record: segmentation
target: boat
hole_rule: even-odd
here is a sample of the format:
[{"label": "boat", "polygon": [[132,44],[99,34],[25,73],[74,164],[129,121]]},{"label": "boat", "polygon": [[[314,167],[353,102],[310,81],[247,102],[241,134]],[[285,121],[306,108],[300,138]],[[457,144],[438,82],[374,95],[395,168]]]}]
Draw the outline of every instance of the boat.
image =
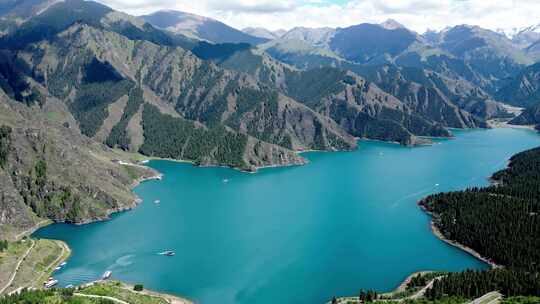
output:
[{"label": "boat", "polygon": [[70,284],[64,287],[68,289],[70,288],[74,288],[74,285]]},{"label": "boat", "polygon": [[175,252],[171,250],[168,250],[164,251],[160,253],[159,254],[159,255],[170,256],[174,256],[175,254]]},{"label": "boat", "polygon": [[225,183],[228,183],[230,181],[227,179],[223,179],[224,184]]},{"label": "boat", "polygon": [[110,278],[112,274],[112,272],[110,271],[106,271],[102,276],[102,280],[106,280]]},{"label": "boat", "polygon": [[67,262],[63,262],[59,265],[62,267],[67,265]]},{"label": "boat", "polygon": [[155,204],[159,204],[160,202],[160,200],[155,200],[154,202]]},{"label": "boat", "polygon": [[54,271],[58,271],[62,268],[59,266],[55,268]]},{"label": "boat", "polygon": [[56,280],[51,278],[46,282],[44,284],[44,288],[50,288],[58,284],[58,280]]}]

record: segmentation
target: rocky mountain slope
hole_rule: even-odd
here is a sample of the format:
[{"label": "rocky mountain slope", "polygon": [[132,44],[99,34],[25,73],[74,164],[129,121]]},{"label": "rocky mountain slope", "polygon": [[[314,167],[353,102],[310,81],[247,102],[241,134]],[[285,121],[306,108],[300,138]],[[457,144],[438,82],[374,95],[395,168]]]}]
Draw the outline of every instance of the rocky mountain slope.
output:
[{"label": "rocky mountain slope", "polygon": [[[305,87],[320,71],[287,74],[285,86],[276,86],[277,82],[265,81],[257,76],[225,70],[209,62],[203,61],[184,49],[171,46],[155,39],[133,41],[123,30],[132,21],[117,14],[114,22],[109,22],[111,13],[107,8],[92,7],[99,12],[69,26],[63,22],[64,30],[38,43],[29,40],[25,50],[18,53],[17,60],[33,68],[32,75],[55,96],[67,101],[84,134],[113,146],[158,156],[189,159],[201,164],[225,164],[246,169],[273,164],[302,163],[302,159],[293,155],[292,151],[309,149],[338,150],[354,148],[356,144],[352,136],[375,138],[414,144],[418,135],[445,136],[450,135],[439,123],[421,115],[372,83],[367,84],[356,75],[349,75],[336,69],[330,74],[335,76],[316,88]],[[154,138],[168,139],[152,121],[163,119],[162,113],[176,118],[170,123],[186,129],[195,136],[204,136],[209,143],[207,148],[191,149],[192,137],[188,136],[165,150]],[[142,33],[152,31],[144,25],[135,23],[133,27],[140,28]],[[218,141],[222,136],[231,136],[232,140]],[[73,6],[74,1],[62,5]],[[95,101],[88,106],[88,99]],[[49,19],[40,16],[41,21]],[[333,86],[339,90],[329,90]]]},{"label": "rocky mountain slope", "polygon": [[540,63],[536,63],[536,64],[529,66],[518,73],[503,87],[497,92],[496,97],[501,100],[506,100],[509,104],[521,107],[526,107],[533,106],[540,103]]},{"label": "rocky mountain slope", "polygon": [[328,28],[315,29],[301,28],[294,29],[279,38],[261,45],[260,49],[277,59],[302,69],[306,69],[324,66],[343,66],[343,61],[349,64],[382,65],[392,64],[403,67],[412,67],[429,70],[455,80],[464,80],[492,95],[505,84],[506,79],[512,76],[535,61],[534,50],[526,50],[519,47],[511,40],[502,34],[474,26],[457,26],[438,32],[428,32],[422,36],[409,30],[397,23],[389,21],[383,24],[361,24],[345,28],[332,29]]},{"label": "rocky mountain slope", "polygon": [[518,125],[536,125],[538,130],[540,130],[540,103],[537,103],[537,104],[526,109],[517,117],[510,121],[511,124]]},{"label": "rocky mountain slope", "polygon": [[527,48],[533,44],[540,41],[540,24],[532,25],[531,26],[520,29],[511,37],[512,41],[519,47],[523,49]]},{"label": "rocky mountain slope", "polygon": [[280,38],[282,35],[286,33],[286,31],[284,30],[271,31],[267,29],[260,27],[248,27],[241,30],[243,31],[243,32],[252,36],[253,36],[265,39],[272,40]]},{"label": "rocky mountain slope", "polygon": [[[279,107],[280,96],[267,89],[261,89],[255,82],[244,76],[221,70],[211,63],[203,62],[191,53],[180,48],[168,48],[144,41],[135,41],[113,32],[104,31],[85,24],[75,24],[57,36],[53,43],[43,42],[35,46],[31,53],[19,53],[20,58],[33,58],[27,64],[37,67],[34,74],[43,75],[44,85],[50,89],[53,95],[69,100],[70,108],[80,125],[82,133],[92,138],[98,134],[113,146],[123,141],[140,143],[127,147],[157,156],[193,160],[201,164],[223,164],[246,169],[260,166],[303,162],[291,151],[250,137],[264,132],[269,141],[277,144],[294,136],[293,142],[299,141],[303,148],[327,148],[325,140],[321,141],[321,146],[315,146],[314,136],[326,136],[325,122],[321,120],[321,133],[299,140],[295,134],[280,130],[249,129],[247,133],[239,133],[243,116],[249,116],[260,110],[271,117],[279,114],[279,108],[266,109],[266,107]],[[167,147],[175,151],[165,151],[164,144],[155,140],[157,136],[168,138],[149,126],[159,127],[159,120],[171,117],[170,124],[176,128],[183,129],[182,140],[175,138],[175,147]],[[119,122],[111,117],[114,113],[108,111],[124,96],[128,98]],[[247,98],[246,102],[240,110],[235,104],[235,98]],[[106,123],[110,123],[113,127],[108,135]],[[202,139],[206,146],[197,146]],[[92,105],[87,103],[89,99],[95,100]],[[150,147],[152,142],[161,147]],[[354,146],[354,141],[348,140],[349,144]],[[250,99],[254,93],[257,99]],[[112,132],[116,129],[121,128],[119,132]],[[131,126],[134,130],[125,130]],[[81,79],[79,73],[84,75]]]},{"label": "rocky mountain slope", "polygon": [[[328,115],[342,126],[348,132],[358,137],[364,137],[395,141],[405,144],[413,144],[417,142],[417,136],[450,136],[449,132],[443,126],[466,127],[477,126],[481,124],[482,119],[478,118],[478,125],[474,117],[448,101],[458,118],[467,117],[469,123],[456,124],[442,115],[433,115],[427,111],[421,110],[422,106],[426,109],[430,107],[426,105],[420,106],[416,103],[397,98],[388,91],[384,91],[384,82],[378,83],[361,77],[354,73],[341,69],[329,67],[306,70],[297,70],[281,63],[266,55],[261,55],[251,50],[236,53],[233,57],[219,63],[229,69],[235,69],[255,76],[262,82],[270,83],[278,87],[280,91],[303,103],[321,114]],[[426,96],[424,103],[432,103],[431,107],[434,111],[445,112],[432,98]]]},{"label": "rocky mountain slope", "polygon": [[142,177],[150,177],[156,173],[148,169],[122,166],[110,160],[119,156],[104,146],[84,136],[77,130],[75,121],[64,103],[51,97],[43,107],[36,105],[30,107],[10,98],[0,89],[0,239],[10,238],[19,232],[28,229],[45,218],[76,223],[105,218],[112,212],[133,207],[136,203],[136,198],[131,192],[130,188],[134,181]]},{"label": "rocky mountain slope", "polygon": [[29,19],[39,14],[61,0],[28,0],[24,1],[16,0],[5,0],[0,3],[0,36],[4,35],[13,30]]},{"label": "rocky mountain slope", "polygon": [[[381,89],[385,93],[397,98],[410,112],[420,116],[426,120],[443,126],[456,128],[479,127],[485,126],[485,120],[508,115],[503,107],[498,103],[492,100],[490,96],[464,79],[456,80],[425,69],[398,67],[394,65],[369,66],[356,64],[345,61],[340,61],[335,64],[340,68],[326,67],[322,70],[330,71],[327,77],[331,75],[343,75],[335,78],[337,83],[347,74],[342,72],[347,70],[356,73],[355,77],[360,76],[369,83]],[[221,64],[230,69],[237,69],[256,76],[263,81],[272,82],[283,90],[286,94],[290,94],[287,88],[296,88],[296,83],[286,83],[298,75],[314,81],[322,68],[315,68],[299,71],[256,51],[248,50],[236,54]],[[324,85],[320,85],[320,89],[325,89]],[[380,103],[385,107],[385,102]]]}]

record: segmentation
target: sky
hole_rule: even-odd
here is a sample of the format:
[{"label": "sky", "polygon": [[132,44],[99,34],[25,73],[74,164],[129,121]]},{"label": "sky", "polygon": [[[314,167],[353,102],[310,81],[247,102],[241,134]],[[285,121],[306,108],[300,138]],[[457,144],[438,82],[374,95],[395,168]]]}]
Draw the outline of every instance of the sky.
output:
[{"label": "sky", "polygon": [[161,9],[179,10],[213,18],[239,29],[246,27],[263,27],[271,30],[288,29],[299,26],[310,27],[344,27],[365,22],[379,23],[391,18],[413,30],[422,33],[429,29],[439,30],[447,26],[462,24],[476,25],[494,30],[500,29],[509,30],[540,24],[540,0],[96,0],[115,9],[135,15],[147,14]]}]

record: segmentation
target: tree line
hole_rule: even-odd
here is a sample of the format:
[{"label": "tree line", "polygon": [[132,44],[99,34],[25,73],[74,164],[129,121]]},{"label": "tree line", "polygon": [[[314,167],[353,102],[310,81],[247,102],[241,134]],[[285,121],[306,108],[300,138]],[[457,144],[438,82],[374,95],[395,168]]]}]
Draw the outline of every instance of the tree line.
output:
[{"label": "tree line", "polygon": [[466,298],[474,298],[491,291],[497,290],[508,296],[522,295],[529,296],[540,296],[540,147],[517,154],[511,158],[509,167],[492,175],[494,185],[483,188],[473,188],[463,191],[437,194],[427,197],[420,204],[433,214],[434,223],[445,237],[467,246],[505,268],[485,271],[468,271],[451,274],[436,282],[426,295],[432,300],[450,296],[458,296]]}]

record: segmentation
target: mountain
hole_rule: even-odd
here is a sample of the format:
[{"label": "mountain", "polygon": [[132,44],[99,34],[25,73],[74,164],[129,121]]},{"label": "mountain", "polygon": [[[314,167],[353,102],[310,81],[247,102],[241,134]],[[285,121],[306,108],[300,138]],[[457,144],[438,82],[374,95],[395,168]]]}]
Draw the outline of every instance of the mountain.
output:
[{"label": "mountain", "polygon": [[306,69],[324,66],[341,66],[345,62],[364,65],[376,65],[393,64],[404,67],[412,67],[429,70],[455,80],[464,80],[478,87],[491,95],[503,86],[507,80],[526,66],[534,63],[536,50],[532,45],[530,50],[521,49],[505,35],[475,26],[460,26],[450,27],[438,32],[430,31],[420,36],[392,19],[381,24],[361,24],[338,29],[326,28],[319,29],[295,28],[280,38],[258,46],[277,59],[302,69]]},{"label": "mountain", "polygon": [[[13,191],[42,195],[35,199],[27,198],[20,207],[30,206],[27,226],[34,222],[32,215],[53,219],[81,222],[105,216],[111,211],[129,206],[132,198],[124,195],[133,180],[151,173],[128,169],[127,176],[115,170],[127,170],[110,160],[145,156],[187,160],[201,166],[218,165],[249,171],[268,166],[305,164],[306,160],[296,152],[307,150],[351,150],[357,147],[357,137],[377,139],[411,145],[429,142],[424,136],[447,137],[452,135],[446,127],[484,127],[486,119],[500,115],[499,107],[485,92],[466,80],[453,78],[426,68],[402,67],[391,64],[378,64],[366,58],[380,52],[382,58],[400,57],[399,50],[420,44],[422,37],[396,25],[370,25],[336,30],[295,28],[278,39],[253,47],[248,43],[215,43],[197,40],[155,27],[142,19],[120,13],[96,2],[77,0],[68,0],[52,5],[39,14],[33,16],[0,38],[0,88],[11,109],[1,122],[14,130],[0,147],[11,147],[7,142],[17,142],[26,147],[25,140],[15,137],[23,126],[45,131],[50,123],[56,137],[45,140],[53,153],[42,155],[48,151],[33,146],[32,152],[9,153],[3,164],[9,168],[19,168],[18,160],[32,154],[32,161],[10,178]],[[88,166],[107,171],[102,183],[116,185],[114,189],[89,180],[88,191],[97,195],[91,200],[76,178],[66,178],[63,184],[52,179],[50,187],[43,179],[44,166],[51,169],[52,178],[64,170],[73,177]],[[362,55],[357,58],[370,64],[362,65],[342,57],[347,47],[332,48],[335,37],[352,37],[361,32],[371,46],[359,46]],[[306,61],[324,58],[309,69],[299,69],[276,60],[263,51],[269,52],[287,50],[300,56],[289,58]],[[371,30],[389,36],[412,37],[412,45],[376,42]],[[71,157],[62,150],[72,146],[79,147],[69,170],[62,167],[57,155]],[[79,208],[70,197],[55,194],[59,186],[84,199]],[[66,205],[68,214],[55,207],[49,210],[39,204],[51,194],[52,206]],[[36,172],[28,187],[18,179],[30,167]],[[95,201],[101,190],[111,197],[103,196],[108,206]],[[7,223],[14,231],[22,229],[15,223]],[[21,116],[17,123],[3,120]],[[167,18],[158,18],[166,29]],[[161,12],[178,18],[179,13]]]},{"label": "mountain", "polygon": [[158,44],[173,46],[179,46],[185,48],[194,48],[198,43],[182,35],[176,35],[162,31],[156,29],[149,24],[139,19],[126,14],[115,11],[108,7],[92,1],[76,0],[68,0],[59,2],[51,6],[40,14],[33,17],[17,27],[17,30],[0,38],[0,44],[2,48],[17,49],[22,49],[33,43],[43,40],[52,39],[58,34],[66,29],[75,23],[83,23],[102,28],[124,35],[133,39],[151,41]]},{"label": "mountain", "polygon": [[461,77],[480,87],[490,94],[494,93],[503,85],[507,78],[511,77],[533,61],[524,51],[516,47],[505,35],[481,28],[477,26],[460,25],[440,31],[436,38],[432,40],[432,45],[443,52],[435,56],[428,56],[427,62],[424,66],[451,77]]},{"label": "mountain", "polygon": [[[268,88],[261,86],[248,77],[220,69],[214,65],[200,60],[188,51],[182,48],[168,49],[168,45],[161,46],[155,41],[131,40],[119,32],[104,30],[101,21],[95,18],[86,22],[76,22],[52,39],[32,46],[31,53],[19,53],[20,58],[14,61],[23,61],[22,57],[31,56],[35,59],[25,64],[36,66],[32,74],[54,95],[63,100],[69,97],[70,108],[77,120],[84,135],[105,141],[109,145],[166,157],[191,159],[201,164],[223,164],[246,169],[260,166],[304,162],[301,158],[288,149],[350,149],[356,145],[354,139],[326,118]],[[158,126],[150,123],[162,118],[147,102],[152,102],[163,112],[177,118],[184,117],[190,121],[172,120],[170,124],[181,126],[195,136],[203,136],[210,144],[207,149],[224,144],[225,155],[214,155],[219,151],[199,149],[191,152],[187,141],[180,151],[156,151],[152,145],[163,145],[159,142],[146,142],[142,138],[157,138],[140,132],[141,124],[148,132],[160,130],[150,129]],[[244,119],[255,115],[265,115],[268,122],[261,121],[259,128],[251,128]],[[288,147],[284,148],[256,140],[249,134]],[[49,66],[50,59],[68,64]],[[306,124],[303,129],[290,128],[296,123]],[[119,113],[110,118],[109,112],[120,107]],[[95,104],[89,107],[83,103],[90,98]],[[236,98],[245,103],[238,107],[234,106]],[[134,85],[142,82],[146,85],[141,90]],[[287,119],[295,119],[295,115],[302,119],[288,123]],[[121,109],[130,109],[129,114],[123,115]],[[236,138],[217,143],[228,136]],[[201,128],[201,124],[208,125],[208,130]],[[139,119],[138,124],[129,122],[134,119]],[[264,153],[276,153],[279,158]],[[123,143],[135,141],[137,145]],[[132,125],[136,130],[127,130]],[[86,76],[79,79],[79,73]],[[248,147],[253,150],[242,150]],[[100,95],[96,95],[98,87]]]},{"label": "mountain", "polygon": [[270,40],[277,39],[281,37],[282,35],[286,33],[287,32],[283,30],[271,31],[267,29],[260,27],[249,27],[242,29],[242,31],[247,34],[252,36]]},{"label": "mountain", "polygon": [[[259,49],[263,50],[274,58],[292,65],[296,68],[304,70],[316,69],[322,67],[333,67],[351,71],[374,83],[386,92],[404,101],[414,101],[410,105],[417,108],[418,101],[424,99],[428,102],[434,102],[438,100],[444,100],[444,104],[452,104],[452,108],[456,107],[473,115],[475,123],[471,125],[486,125],[481,121],[497,117],[508,117],[507,111],[486,92],[457,73],[449,73],[446,69],[438,72],[429,69],[429,65],[433,63],[433,68],[444,65],[429,60],[420,65],[402,66],[393,64],[363,65],[344,60],[334,53],[296,41],[283,41],[279,39],[260,45]],[[460,123],[454,125],[440,113],[436,115],[428,115],[430,119],[437,121],[447,126],[460,127],[468,125]],[[297,43],[296,47],[292,47],[292,43]],[[420,92],[424,97],[418,96]],[[440,108],[434,107],[439,112]]]},{"label": "mountain", "polygon": [[540,130],[540,102],[526,109],[517,117],[510,121],[510,124],[519,125],[536,125],[538,130]]},{"label": "mountain", "polygon": [[[420,71],[413,68],[401,69],[390,66],[370,66],[348,65],[346,69],[328,67],[299,71],[264,55],[259,55],[251,49],[237,54],[220,64],[230,69],[236,69],[256,76],[261,80],[277,85],[282,92],[304,103],[317,111],[328,114],[335,120],[342,123],[351,134],[363,134],[346,121],[353,115],[367,115],[364,119],[370,119],[374,125],[380,118],[388,124],[397,123],[400,127],[405,129],[404,136],[394,135],[393,140],[405,143],[410,140],[414,141],[412,134],[418,135],[437,134],[444,136],[445,132],[428,126],[443,126],[461,128],[486,126],[485,119],[507,115],[502,106],[491,100],[482,92],[465,81],[459,82],[445,78],[432,72]],[[424,128],[416,129],[400,117],[413,116]],[[346,111],[332,111],[333,107],[345,107]],[[381,136],[377,132],[367,133],[369,137]],[[384,116],[392,111],[396,116]],[[359,92],[355,89],[359,86],[364,88]],[[321,83],[316,86],[309,83]],[[372,110],[374,105],[378,110]],[[353,71],[357,74],[344,71]],[[322,105],[318,100],[324,101]]]},{"label": "mountain", "polygon": [[299,101],[320,114],[330,117],[349,133],[357,137],[363,137],[398,142],[402,144],[411,145],[426,142],[419,136],[450,136],[450,132],[440,124],[417,113],[395,97],[383,91],[376,85],[351,72],[336,68],[326,67],[303,71],[299,71],[277,61],[266,55],[259,55],[250,50],[246,50],[221,63],[222,66],[251,74],[260,81],[278,87],[281,92]]},{"label": "mountain", "polygon": [[[289,31],[279,38],[262,45],[261,48],[269,52],[278,59],[282,57],[297,58],[304,61],[298,65],[313,67],[309,60],[325,61],[324,57],[334,57],[340,59],[362,64],[379,64],[392,62],[393,58],[403,53],[411,46],[416,43],[420,43],[421,38],[415,33],[407,29],[402,25],[393,20],[389,20],[381,24],[370,24],[366,23],[344,28],[313,28],[297,27]],[[306,55],[320,55],[318,59],[314,56],[304,57]],[[291,62],[295,65],[299,62]]]},{"label": "mountain", "polygon": [[[488,55],[498,58],[505,58],[516,64],[526,65],[531,63],[531,60],[520,50],[513,45],[512,41],[505,36],[490,30],[484,29],[477,26],[459,25],[441,32],[439,36],[438,46],[456,56],[460,58],[468,58],[474,65],[476,62],[472,60],[482,60],[490,59]],[[489,55],[486,51],[490,51]]]},{"label": "mountain", "polygon": [[540,24],[536,24],[538,25],[534,25],[521,29],[514,34],[511,38],[514,43],[523,49],[527,48],[533,44],[540,41]]},{"label": "mountain", "polygon": [[334,34],[336,30],[332,28],[324,27],[326,28],[312,28],[300,27],[296,27],[283,34],[280,38],[283,40],[298,40],[309,44],[318,47],[324,47],[328,45],[328,42]]},{"label": "mountain", "polygon": [[496,99],[503,100],[509,104],[520,107],[529,107],[540,103],[540,63],[535,64],[527,67],[520,72],[508,82],[508,84],[499,90],[496,95]]},{"label": "mountain", "polygon": [[403,29],[407,28],[405,26],[393,19],[389,19],[379,24],[382,28],[389,30]]},{"label": "mountain", "polygon": [[535,43],[534,43],[525,49],[526,52],[534,61],[539,62],[540,60],[540,40],[539,40]]},{"label": "mountain", "polygon": [[14,29],[30,18],[35,16],[44,11],[51,6],[62,0],[27,0],[23,1],[19,0],[5,0],[0,3],[0,36],[6,34]]},{"label": "mountain", "polygon": [[388,61],[387,57],[394,57],[403,52],[417,40],[416,34],[402,27],[393,28],[389,29],[377,24],[369,24],[365,23],[337,30],[333,37],[329,42],[329,48],[347,60],[363,64],[370,63],[382,63]]},{"label": "mountain", "polygon": [[508,113],[500,104],[496,102],[485,92],[463,79],[458,80],[446,77],[433,71],[411,67],[401,67],[393,65],[369,66],[349,65],[348,68],[376,84],[385,91],[395,96],[426,117],[448,127],[458,128],[479,127],[484,127],[486,120],[498,117],[507,117]]},{"label": "mountain", "polygon": [[210,18],[188,13],[177,11],[168,10],[166,11],[159,11],[149,15],[141,16],[142,19],[156,27],[197,39],[215,43],[246,43],[254,45],[268,41],[268,39],[247,34],[239,30],[233,28],[221,22]]},{"label": "mountain", "polygon": [[131,190],[131,186],[138,178],[156,175],[153,171],[143,167],[123,166],[110,161],[114,159],[123,159],[122,155],[80,134],[67,106],[59,100],[49,96],[43,106],[29,106],[9,98],[0,88],[0,239],[9,239],[19,232],[26,230],[46,218],[77,223],[106,218],[113,212],[130,208],[136,205],[137,201]]}]

